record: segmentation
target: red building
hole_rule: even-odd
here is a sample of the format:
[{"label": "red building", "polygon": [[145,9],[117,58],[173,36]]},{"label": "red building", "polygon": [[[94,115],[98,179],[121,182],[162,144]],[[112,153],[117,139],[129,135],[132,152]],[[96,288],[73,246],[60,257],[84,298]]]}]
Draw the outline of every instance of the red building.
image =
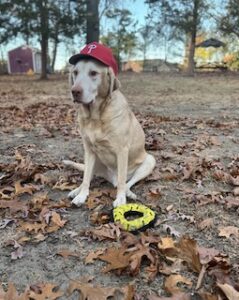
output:
[{"label": "red building", "polygon": [[40,73],[41,71],[41,54],[39,50],[35,48],[25,45],[16,48],[8,52],[8,73],[11,74],[23,74],[32,71],[35,73]]}]

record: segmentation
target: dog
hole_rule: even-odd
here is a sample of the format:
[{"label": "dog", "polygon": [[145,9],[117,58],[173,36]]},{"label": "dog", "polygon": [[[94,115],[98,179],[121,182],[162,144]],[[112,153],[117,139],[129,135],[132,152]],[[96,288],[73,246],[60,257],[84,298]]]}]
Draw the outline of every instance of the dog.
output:
[{"label": "dog", "polygon": [[[90,183],[94,175],[102,177],[108,181],[115,187],[117,187],[117,194],[116,199],[113,203],[114,208],[126,203],[126,198],[136,199],[136,195],[130,190],[134,184],[148,176],[154,169],[156,162],[154,157],[145,151],[145,136],[142,127],[131,110],[126,99],[120,90],[120,83],[117,77],[117,66],[111,51],[108,47],[97,43],[87,45],[80,54],[76,54],[70,61],[73,65],[70,73],[71,95],[73,101],[76,105],[78,112],[78,120],[84,148],[84,164],[76,163],[72,161],[65,160],[64,164],[72,167],[84,172],[82,184],[77,188],[69,193],[69,197],[73,198],[72,203],[78,207],[85,202],[89,194]],[[107,55],[105,59],[105,51]]]}]

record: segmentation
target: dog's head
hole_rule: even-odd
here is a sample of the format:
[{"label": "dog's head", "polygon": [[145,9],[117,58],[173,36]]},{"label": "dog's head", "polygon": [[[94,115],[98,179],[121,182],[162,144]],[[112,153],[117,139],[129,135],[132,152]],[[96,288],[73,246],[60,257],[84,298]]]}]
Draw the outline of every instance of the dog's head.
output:
[{"label": "dog's head", "polygon": [[96,98],[106,99],[107,97],[111,97],[112,92],[120,87],[120,84],[118,80],[115,76],[113,70],[109,67],[94,59],[84,59],[77,62],[72,68],[70,72],[71,95],[72,95],[73,102],[81,104],[86,105],[93,103],[98,99]]}]

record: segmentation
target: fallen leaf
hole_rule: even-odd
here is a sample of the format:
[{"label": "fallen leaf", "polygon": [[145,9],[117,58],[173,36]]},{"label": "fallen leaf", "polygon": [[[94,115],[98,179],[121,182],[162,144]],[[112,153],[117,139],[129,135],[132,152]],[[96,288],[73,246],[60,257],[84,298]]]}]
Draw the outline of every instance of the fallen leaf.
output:
[{"label": "fallen leaf", "polygon": [[217,286],[221,289],[228,299],[229,300],[239,300],[239,292],[235,290],[232,286],[226,283],[224,284],[217,283]]},{"label": "fallen leaf", "polygon": [[184,267],[183,262],[181,259],[176,259],[173,263],[169,265],[164,262],[159,266],[159,272],[165,275],[178,274],[181,270],[185,269],[185,265]]},{"label": "fallen leaf", "polygon": [[70,191],[75,189],[77,186],[77,184],[71,184],[67,182],[58,182],[51,188],[55,189],[62,190],[60,191],[70,190]]},{"label": "fallen leaf", "polygon": [[239,228],[234,226],[226,226],[228,227],[223,227],[219,228],[219,232],[218,236],[223,237],[229,238],[232,234],[233,235],[237,238],[239,238]]},{"label": "fallen leaf", "polygon": [[87,236],[91,236],[93,239],[97,239],[101,241],[104,240],[108,239],[111,240],[115,240],[119,238],[121,232],[119,226],[114,224],[115,223],[109,223],[99,226],[99,227],[94,229],[86,230],[85,233]]},{"label": "fallen leaf", "polygon": [[191,269],[196,272],[199,273],[201,269],[201,265],[200,261],[199,254],[196,241],[188,237],[182,237],[178,243],[177,242],[177,247],[179,251],[179,252],[177,256],[178,257],[186,262]]},{"label": "fallen leaf", "polygon": [[29,210],[28,206],[27,206],[25,201],[15,200],[0,200],[0,208],[9,208],[11,212],[15,212],[20,211],[25,212],[27,215],[28,210]]},{"label": "fallen leaf", "polygon": [[60,215],[57,213],[53,211],[51,215],[51,222],[60,227],[63,227],[67,221],[68,220],[62,220]]},{"label": "fallen leaf", "polygon": [[213,222],[213,218],[208,218],[204,220],[198,224],[198,228],[201,230],[203,230],[207,229],[212,228],[214,224]]},{"label": "fallen leaf", "polygon": [[[57,299],[63,295],[64,293],[60,290],[55,291],[57,288],[57,286],[53,284],[49,283],[47,283],[38,285],[35,287],[35,291],[34,292],[31,288],[29,294],[31,299],[36,300],[47,300],[45,299],[53,300]],[[37,293],[36,291],[37,289]]]},{"label": "fallen leaf", "polygon": [[208,264],[212,259],[220,254],[221,253],[217,250],[213,248],[206,248],[201,246],[197,246],[197,249],[198,251],[201,264],[204,265]]},{"label": "fallen leaf", "polygon": [[66,249],[64,249],[59,251],[55,254],[62,256],[64,259],[65,259],[69,257],[70,256],[77,257],[79,258],[81,256],[80,253],[71,251]]},{"label": "fallen leaf", "polygon": [[162,250],[170,249],[175,248],[175,244],[172,238],[170,237],[163,237],[162,239],[161,237],[161,241],[158,244],[158,248]]},{"label": "fallen leaf", "polygon": [[186,286],[192,287],[192,282],[188,279],[180,275],[170,275],[170,276],[166,278],[164,285],[165,289],[168,293],[173,294],[171,295],[178,293],[182,291],[181,288],[178,287],[178,283],[182,283],[188,285]]},{"label": "fallen leaf", "polygon": [[15,287],[15,285],[11,282],[9,282],[8,287],[8,288],[7,292],[5,292],[1,289],[1,285],[0,288],[0,300],[29,300],[29,293],[27,289],[26,290],[24,293],[20,294],[19,295]]},{"label": "fallen leaf", "polygon": [[85,259],[85,264],[90,264],[94,262],[97,258],[105,252],[105,249],[98,249],[100,250],[92,251],[90,252]]},{"label": "fallen leaf", "polygon": [[52,180],[45,175],[41,173],[36,173],[34,176],[34,182],[40,182],[42,185],[49,184],[51,181]]},{"label": "fallen leaf", "polygon": [[120,271],[128,267],[130,262],[131,253],[126,253],[124,248],[117,248],[114,247],[106,249],[105,253],[99,256],[99,259],[108,263],[108,264],[103,270],[105,273],[114,270],[118,270]]},{"label": "fallen leaf", "polygon": [[26,193],[30,194],[32,195],[34,191],[35,191],[39,188],[37,186],[29,184],[27,185],[22,186],[21,183],[21,181],[18,181],[14,184],[15,188],[15,195],[20,195]]},{"label": "fallen leaf", "polygon": [[[96,300],[121,299],[119,300],[133,300],[135,292],[134,291],[134,287],[131,285],[126,286],[121,288],[114,288],[98,287],[100,286],[95,287],[91,284],[88,284],[75,281],[71,281],[67,292],[71,295],[75,290],[79,290],[81,294],[81,299]],[[119,299],[119,295],[121,296]]]},{"label": "fallen leaf", "polygon": [[32,233],[32,232],[37,233],[40,231],[42,231],[42,233],[45,233],[45,229],[47,226],[47,224],[45,223],[36,223],[38,222],[30,223],[26,222],[21,224],[21,229],[22,229],[27,232]]}]

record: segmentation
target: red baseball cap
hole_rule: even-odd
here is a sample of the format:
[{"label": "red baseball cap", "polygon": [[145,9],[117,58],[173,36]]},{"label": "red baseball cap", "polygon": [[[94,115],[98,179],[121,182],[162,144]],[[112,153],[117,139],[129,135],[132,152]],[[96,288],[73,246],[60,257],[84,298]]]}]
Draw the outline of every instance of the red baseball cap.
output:
[{"label": "red baseball cap", "polygon": [[80,51],[81,52],[70,57],[69,62],[69,63],[74,65],[75,64],[80,60],[89,57],[91,57],[95,59],[112,68],[116,76],[118,73],[118,66],[115,58],[114,57],[111,49],[104,45],[96,42],[93,42],[88,44]]}]

